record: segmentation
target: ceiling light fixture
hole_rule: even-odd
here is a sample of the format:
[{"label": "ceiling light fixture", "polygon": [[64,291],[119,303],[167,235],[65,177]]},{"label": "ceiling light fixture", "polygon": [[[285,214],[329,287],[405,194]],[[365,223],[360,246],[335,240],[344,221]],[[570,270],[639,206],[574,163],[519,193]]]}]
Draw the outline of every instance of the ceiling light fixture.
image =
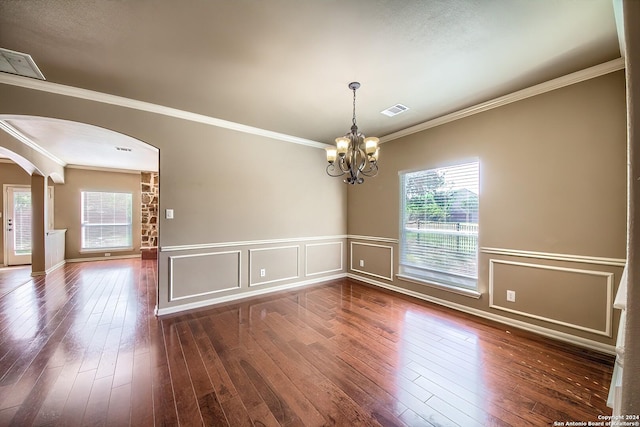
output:
[{"label": "ceiling light fixture", "polygon": [[376,176],[378,172],[377,160],[379,155],[378,138],[374,137],[367,137],[359,131],[356,122],[356,114],[355,110],[356,102],[356,90],[360,87],[360,83],[356,82],[351,82],[348,86],[353,92],[353,109],[352,126],[350,132],[343,136],[335,139],[336,147],[330,147],[326,149],[327,160],[329,164],[326,168],[327,174],[333,177],[337,177],[348,174],[344,182],[348,184],[360,184],[364,182],[363,176],[370,177]]}]

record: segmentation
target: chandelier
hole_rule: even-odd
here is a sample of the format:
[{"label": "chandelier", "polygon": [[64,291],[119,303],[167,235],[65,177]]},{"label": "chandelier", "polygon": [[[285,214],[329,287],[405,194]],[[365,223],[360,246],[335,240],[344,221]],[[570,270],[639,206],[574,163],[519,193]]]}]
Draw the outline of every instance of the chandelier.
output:
[{"label": "chandelier", "polygon": [[356,122],[356,115],[355,111],[356,101],[356,91],[360,86],[360,82],[351,82],[348,86],[353,92],[353,109],[352,126],[350,132],[341,137],[335,138],[336,146],[327,148],[326,151],[328,165],[326,169],[328,176],[337,177],[344,175],[348,175],[343,181],[348,184],[360,184],[364,182],[363,176],[368,177],[373,177],[377,175],[378,171],[377,159],[379,155],[378,138],[374,137],[367,137],[359,131]]}]

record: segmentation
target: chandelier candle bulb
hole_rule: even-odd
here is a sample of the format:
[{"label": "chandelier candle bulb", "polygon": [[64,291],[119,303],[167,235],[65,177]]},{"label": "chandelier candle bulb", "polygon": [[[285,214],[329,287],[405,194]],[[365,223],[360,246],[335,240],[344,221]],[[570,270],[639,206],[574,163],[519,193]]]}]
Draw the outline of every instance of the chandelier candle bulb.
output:
[{"label": "chandelier candle bulb", "polygon": [[341,138],[336,138],[337,149],[337,153],[342,156],[343,156],[347,153],[349,146],[349,141],[348,139],[344,137],[339,137]]},{"label": "chandelier candle bulb", "polygon": [[327,161],[330,163],[336,162],[335,161],[337,157],[337,149],[333,147],[328,147],[330,148],[326,148],[326,151]]},{"label": "chandelier candle bulb", "polygon": [[379,139],[375,137],[367,137],[369,138],[365,138],[364,143],[365,141],[365,151],[368,155],[372,155],[376,152]]}]

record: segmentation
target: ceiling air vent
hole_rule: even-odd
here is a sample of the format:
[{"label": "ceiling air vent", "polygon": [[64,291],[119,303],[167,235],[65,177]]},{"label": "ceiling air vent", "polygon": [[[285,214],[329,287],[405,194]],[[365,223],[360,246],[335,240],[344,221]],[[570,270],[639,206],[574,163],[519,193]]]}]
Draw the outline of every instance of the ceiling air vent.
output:
[{"label": "ceiling air vent", "polygon": [[46,80],[44,76],[35,63],[31,56],[27,54],[6,49],[0,48],[0,72],[4,72],[42,80]]},{"label": "ceiling air vent", "polygon": [[401,104],[396,104],[380,112],[388,117],[392,117],[408,110],[409,108]]}]

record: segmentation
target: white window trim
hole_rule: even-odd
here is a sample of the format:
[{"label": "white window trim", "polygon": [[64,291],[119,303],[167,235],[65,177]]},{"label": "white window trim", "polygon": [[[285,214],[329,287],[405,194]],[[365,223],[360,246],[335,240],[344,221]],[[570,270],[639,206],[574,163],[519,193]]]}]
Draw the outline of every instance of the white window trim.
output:
[{"label": "white window trim", "polygon": [[84,249],[80,249],[79,253],[93,253],[118,252],[122,252],[133,251],[134,247],[132,246],[130,247],[112,247],[98,248]]},{"label": "white window trim", "polygon": [[[86,253],[99,253],[122,252],[134,251],[133,240],[134,223],[133,218],[133,193],[128,191],[112,191],[90,190],[81,190],[81,220],[80,227],[81,231],[80,236],[80,248],[79,253],[83,254]],[[83,209],[84,205],[83,198],[84,200],[83,193],[111,193],[128,194],[132,196],[131,217],[131,224],[115,224],[118,225],[129,225],[131,228],[131,245],[125,246],[106,247],[98,248],[83,248],[84,240],[84,230],[87,225],[82,222],[82,219],[84,215]],[[93,224],[96,226],[106,225],[104,224]],[[107,225],[113,225],[112,223]]]},{"label": "white window trim", "polygon": [[478,299],[482,296],[482,293],[477,290],[475,290],[439,283],[424,280],[414,276],[408,276],[400,273],[396,274],[396,278],[409,282],[427,286],[433,288],[446,291],[457,294],[473,298]]},{"label": "white window trim", "polygon": [[[479,290],[479,283],[478,270],[476,271],[475,284],[475,288],[460,286],[439,282],[426,277],[421,277],[417,275],[404,274],[405,267],[400,259],[399,268],[399,272],[394,276],[401,280],[465,296],[478,299],[483,295]],[[404,231],[404,220],[403,220],[405,204],[404,185],[404,176],[410,173],[453,166],[474,162],[479,162],[478,158],[472,159],[462,159],[458,162],[445,165],[427,168],[420,168],[400,171],[398,172],[400,188],[399,213],[400,217],[399,228],[399,251],[401,256],[403,247]],[[479,263],[480,247],[478,240],[477,256]]]}]

